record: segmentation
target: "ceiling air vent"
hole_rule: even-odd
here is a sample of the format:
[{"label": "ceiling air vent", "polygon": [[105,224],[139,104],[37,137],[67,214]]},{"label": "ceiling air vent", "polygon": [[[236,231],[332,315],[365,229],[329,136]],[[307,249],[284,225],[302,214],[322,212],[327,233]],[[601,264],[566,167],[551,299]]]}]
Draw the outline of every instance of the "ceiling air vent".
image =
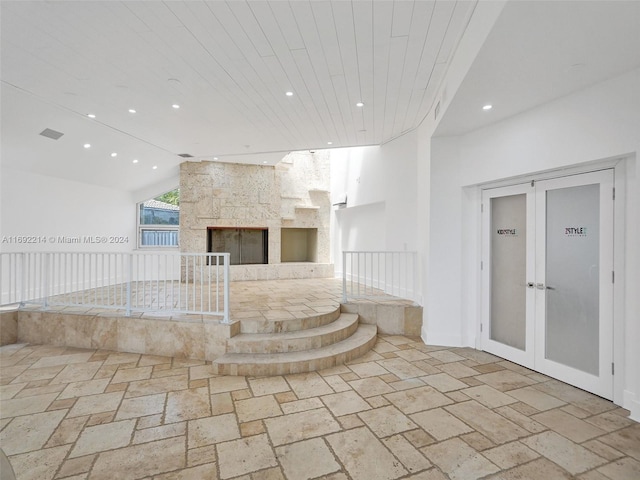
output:
[{"label": "ceiling air vent", "polygon": [[40,132],[40,135],[54,140],[57,140],[64,135],[63,133],[47,128]]},{"label": "ceiling air vent", "polygon": [[183,158],[193,158],[193,156],[187,153],[182,153],[180,154],[177,155]]}]

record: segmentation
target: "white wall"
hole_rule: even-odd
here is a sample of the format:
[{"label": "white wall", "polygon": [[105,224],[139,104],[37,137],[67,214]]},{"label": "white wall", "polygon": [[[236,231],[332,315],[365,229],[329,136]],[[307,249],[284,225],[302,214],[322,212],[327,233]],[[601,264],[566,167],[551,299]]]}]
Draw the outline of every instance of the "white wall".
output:
[{"label": "white wall", "polygon": [[391,250],[395,251],[416,250],[418,246],[416,225],[418,185],[415,173],[417,166],[417,132],[412,132],[379,147],[365,147],[331,150],[331,182],[332,204],[343,194],[347,194],[347,208],[334,208],[332,219],[332,249],[336,272],[341,272],[341,251],[346,250]]},{"label": "white wall", "polygon": [[632,410],[636,419],[640,419],[640,336],[638,321],[640,281],[640,178],[637,172],[636,161],[640,146],[640,69],[544,105],[508,120],[463,136],[431,139],[431,177],[428,297],[426,301],[427,312],[423,335],[429,343],[444,343],[452,345],[475,345],[475,334],[480,312],[478,307],[479,269],[479,184],[600,161],[617,157],[626,157],[626,177],[621,189],[625,190],[624,211],[619,220],[624,221],[623,238],[618,243],[624,250],[624,263],[617,265],[625,271],[617,289],[623,289],[620,300],[624,310],[625,367],[624,372],[624,406]]},{"label": "white wall", "polygon": [[[82,183],[20,171],[3,168],[1,178],[1,189],[0,210],[1,226],[0,251],[5,252],[32,251],[132,251],[136,243],[136,209],[130,193]],[[71,244],[62,242],[59,237],[81,237],[81,244]],[[85,243],[84,237],[106,237],[106,243]],[[17,243],[16,237],[37,237],[36,243]],[[129,240],[124,243],[115,243],[115,237]]]}]

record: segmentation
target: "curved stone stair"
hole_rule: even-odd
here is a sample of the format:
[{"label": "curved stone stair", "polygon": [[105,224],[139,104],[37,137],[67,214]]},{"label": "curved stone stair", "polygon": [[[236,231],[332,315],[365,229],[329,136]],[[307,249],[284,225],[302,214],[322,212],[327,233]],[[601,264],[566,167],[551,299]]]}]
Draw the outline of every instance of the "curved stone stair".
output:
[{"label": "curved stone stair", "polygon": [[374,325],[359,324],[358,314],[338,313],[338,317],[335,321],[310,328],[280,332],[254,333],[242,333],[228,340],[226,354],[214,360],[211,365],[218,374],[259,376],[280,375],[313,371],[332,367],[362,356],[375,345],[378,328]]}]

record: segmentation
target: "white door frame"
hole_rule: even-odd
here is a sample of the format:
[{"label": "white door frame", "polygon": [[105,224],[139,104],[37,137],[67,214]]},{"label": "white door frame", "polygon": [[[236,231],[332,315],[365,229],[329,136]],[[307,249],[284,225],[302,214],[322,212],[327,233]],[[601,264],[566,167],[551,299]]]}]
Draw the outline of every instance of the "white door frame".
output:
[{"label": "white door frame", "polygon": [[630,157],[626,155],[594,162],[589,162],[552,170],[536,172],[508,179],[497,180],[471,186],[476,192],[470,199],[469,207],[475,220],[475,227],[477,243],[476,254],[469,258],[477,258],[470,266],[469,273],[474,272],[475,282],[477,286],[474,303],[476,307],[475,320],[469,326],[470,339],[476,338],[469,344],[481,349],[481,336],[480,331],[483,318],[481,254],[482,246],[482,215],[481,211],[482,193],[484,189],[503,187],[527,182],[543,180],[613,168],[615,196],[614,209],[614,268],[615,274],[613,316],[613,358],[615,366],[615,374],[613,378],[613,402],[619,406],[628,403],[624,389],[626,372],[625,363],[625,250],[626,187],[627,161]]}]

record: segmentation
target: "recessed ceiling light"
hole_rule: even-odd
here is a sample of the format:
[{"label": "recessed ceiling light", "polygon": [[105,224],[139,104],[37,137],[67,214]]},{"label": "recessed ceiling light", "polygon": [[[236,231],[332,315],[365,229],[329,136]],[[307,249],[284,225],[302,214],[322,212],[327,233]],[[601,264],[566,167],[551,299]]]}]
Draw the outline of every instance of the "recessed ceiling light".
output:
[{"label": "recessed ceiling light", "polygon": [[332,145],[334,143],[332,141],[328,141],[327,143],[328,145]]},{"label": "recessed ceiling light", "polygon": [[172,108],[177,109],[181,108],[179,107],[181,106],[177,104],[173,104],[172,107]]},{"label": "recessed ceiling light", "polygon": [[293,92],[291,91],[287,91],[285,94],[285,95],[291,97],[289,96],[293,96]]},{"label": "recessed ceiling light", "polygon": [[93,114],[89,113],[88,115],[87,113],[87,117],[92,118],[92,119],[96,118],[95,114]]},{"label": "recessed ceiling light", "polygon": [[134,159],[132,162],[132,163],[136,164],[140,161],[138,159]]},{"label": "recessed ceiling light", "polygon": [[129,109],[128,112],[134,114],[136,113],[136,110],[134,109]]},{"label": "recessed ceiling light", "polygon": [[218,157],[215,157],[212,159],[217,160],[218,160]]},{"label": "recessed ceiling light", "polygon": [[89,149],[91,146],[91,144],[87,143],[82,146],[86,149]]},{"label": "recessed ceiling light", "polygon": [[118,154],[116,152],[112,152],[110,156],[112,157],[116,157]]},{"label": "recessed ceiling light", "polygon": [[269,162],[267,161],[263,161],[263,164],[267,164]]},{"label": "recessed ceiling light", "polygon": [[155,164],[152,168],[154,170],[156,170],[158,168]]},{"label": "recessed ceiling light", "polygon": [[363,102],[360,102],[356,103],[356,106],[359,107],[363,107],[364,105],[364,103]]},{"label": "recessed ceiling light", "polygon": [[491,104],[487,104],[482,107],[483,110],[487,111],[492,109],[492,105]]}]

